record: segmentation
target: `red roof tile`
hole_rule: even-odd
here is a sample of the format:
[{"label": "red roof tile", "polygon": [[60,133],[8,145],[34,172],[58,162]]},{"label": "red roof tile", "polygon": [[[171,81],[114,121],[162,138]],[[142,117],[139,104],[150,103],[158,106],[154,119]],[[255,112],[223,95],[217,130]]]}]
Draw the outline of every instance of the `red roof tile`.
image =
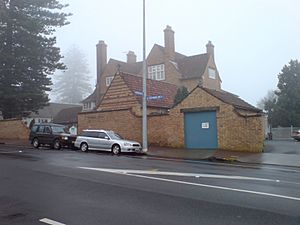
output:
[{"label": "red roof tile", "polygon": [[[178,87],[175,85],[164,82],[153,80],[147,79],[147,96],[162,96],[157,98],[160,98],[155,100],[150,98],[147,102],[147,106],[153,107],[166,108],[172,108],[174,104],[174,99],[177,92]],[[137,76],[123,73],[120,74],[120,75],[128,86],[131,91],[137,96],[138,100],[142,103],[142,95],[141,97],[142,89],[142,77]]]},{"label": "red roof tile", "polygon": [[219,91],[201,87],[204,90],[210,94],[224,102],[232,105],[236,108],[238,109],[242,109],[259,113],[263,111],[262,110],[257,108],[246,102],[240,98],[236,95],[226,91]]}]

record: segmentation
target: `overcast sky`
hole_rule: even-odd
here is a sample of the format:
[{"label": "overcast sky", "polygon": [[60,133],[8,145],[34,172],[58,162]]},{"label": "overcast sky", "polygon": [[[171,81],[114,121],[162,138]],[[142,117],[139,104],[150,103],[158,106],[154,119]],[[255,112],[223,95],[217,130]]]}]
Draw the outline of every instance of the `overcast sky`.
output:
[{"label": "overcast sky", "polygon": [[[175,32],[175,50],[186,55],[194,55],[206,52],[205,46],[210,39],[215,46],[215,59],[222,81],[222,88],[238,95],[243,99],[254,105],[271,89],[275,89],[277,84],[277,76],[283,66],[293,59],[300,59],[300,0],[294,0],[171,0],[146,0],[146,36],[147,55],[155,43],[164,45],[163,29],[169,24]],[[99,40],[104,40],[108,46],[108,59],[111,58],[126,61],[126,54],[130,49],[137,54],[138,60],[142,60],[142,0],[62,0],[61,2],[71,5],[64,11],[74,13],[69,19],[71,24],[59,29],[56,33],[58,44],[64,54],[70,46],[76,44],[86,55],[94,85],[96,78],[96,45]]]}]

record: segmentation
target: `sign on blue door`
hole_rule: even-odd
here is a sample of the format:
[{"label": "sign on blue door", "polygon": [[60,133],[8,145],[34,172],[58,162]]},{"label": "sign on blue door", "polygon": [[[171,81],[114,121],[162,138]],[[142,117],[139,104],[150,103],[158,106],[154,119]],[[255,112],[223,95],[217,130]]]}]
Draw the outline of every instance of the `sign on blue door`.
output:
[{"label": "sign on blue door", "polygon": [[203,112],[186,112],[184,115],[185,142],[186,147],[189,149],[214,149],[218,148],[217,129],[216,111],[207,111]]}]

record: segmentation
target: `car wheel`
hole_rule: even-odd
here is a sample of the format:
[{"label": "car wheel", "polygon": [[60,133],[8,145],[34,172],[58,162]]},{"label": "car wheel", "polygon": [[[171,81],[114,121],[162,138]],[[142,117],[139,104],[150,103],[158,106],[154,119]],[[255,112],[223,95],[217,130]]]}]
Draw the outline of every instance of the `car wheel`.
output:
[{"label": "car wheel", "polygon": [[34,138],[32,144],[34,148],[38,148],[40,145],[38,138]]},{"label": "car wheel", "polygon": [[60,144],[59,140],[56,139],[53,144],[53,148],[56,150],[59,150],[61,148],[61,144]]},{"label": "car wheel", "polygon": [[116,144],[112,146],[112,152],[115,156],[116,155],[120,154],[121,150],[120,146],[117,144]]},{"label": "car wheel", "polygon": [[88,144],[86,143],[82,143],[80,146],[81,151],[83,152],[87,152],[88,150]]}]

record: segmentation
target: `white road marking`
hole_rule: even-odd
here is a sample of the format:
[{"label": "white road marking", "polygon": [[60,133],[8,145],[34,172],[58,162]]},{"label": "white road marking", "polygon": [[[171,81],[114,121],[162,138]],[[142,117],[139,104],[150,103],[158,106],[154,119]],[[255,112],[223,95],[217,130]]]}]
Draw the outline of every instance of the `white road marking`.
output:
[{"label": "white road marking", "polygon": [[203,178],[227,179],[240,180],[251,180],[264,181],[281,182],[278,180],[269,179],[252,177],[240,176],[218,175],[212,174],[207,174],[189,173],[169,172],[158,171],[140,170],[135,170],[115,169],[97,168],[83,167],[78,167],[82,169],[94,170],[98,171],[114,173],[123,174],[135,174],[154,175],[160,175],[173,176],[177,176]]},{"label": "white road marking", "polygon": [[62,223],[46,218],[42,218],[44,219],[40,219],[39,221],[47,224],[54,225],[67,225]]},{"label": "white road marking", "polygon": [[[96,168],[82,167],[78,167],[78,168],[90,170],[94,170],[103,172],[116,173],[118,174],[130,176],[142,178],[156,180],[167,182],[176,183],[195,186],[202,187],[217,189],[245,193],[259,195],[273,197],[286,199],[291,200],[300,201],[299,197],[288,196],[275,194],[263,192],[247,190],[245,189],[240,189],[227,187],[221,186],[203,184],[199,183],[195,183],[169,179],[153,177],[136,174],[132,174],[124,172],[120,172],[123,170],[108,169]],[[144,172],[148,172],[150,171],[146,171]]]}]

